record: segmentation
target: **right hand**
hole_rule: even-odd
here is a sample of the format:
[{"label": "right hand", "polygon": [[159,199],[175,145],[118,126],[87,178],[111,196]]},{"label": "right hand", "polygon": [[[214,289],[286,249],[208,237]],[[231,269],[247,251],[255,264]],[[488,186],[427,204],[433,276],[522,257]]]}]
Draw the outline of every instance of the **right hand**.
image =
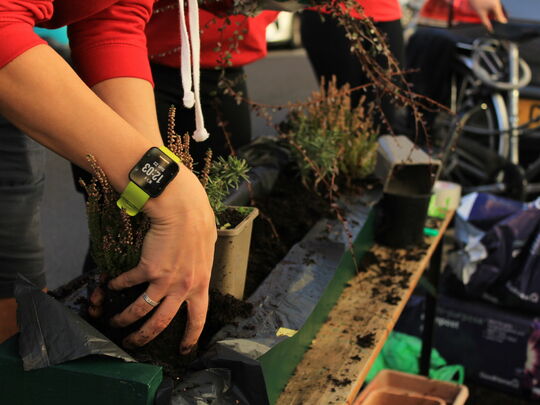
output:
[{"label": "right hand", "polygon": [[[187,302],[188,310],[188,322],[184,336],[180,345],[180,353],[187,354],[196,343],[202,331],[208,306],[208,293],[215,243],[217,236],[215,218],[202,185],[193,173],[185,167],[181,167],[180,173],[167,187],[161,196],[151,200],[145,205],[144,210],[151,220],[151,226],[144,240],[140,262],[135,268],[122,274],[109,282],[109,289],[120,290],[146,282],[150,283],[145,293],[153,300],[160,302],[153,314],[139,330],[126,337],[123,343],[125,347],[143,346],[164,330],[174,317],[183,302]],[[146,315],[154,308],[140,297],[121,313],[111,318],[111,325],[124,328]],[[98,304],[99,298],[93,297],[93,305]]]},{"label": "right hand", "polygon": [[470,5],[477,13],[482,23],[489,31],[494,31],[490,19],[490,13],[494,18],[495,20],[502,23],[506,23],[507,19],[504,13],[500,0],[469,0]]}]

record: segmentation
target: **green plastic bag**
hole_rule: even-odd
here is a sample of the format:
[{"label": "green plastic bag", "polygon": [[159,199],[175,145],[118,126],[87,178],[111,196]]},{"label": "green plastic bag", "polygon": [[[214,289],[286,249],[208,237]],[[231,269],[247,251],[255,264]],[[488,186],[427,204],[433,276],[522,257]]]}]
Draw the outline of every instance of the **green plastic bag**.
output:
[{"label": "green plastic bag", "polygon": [[[412,374],[419,374],[419,360],[421,351],[422,343],[419,338],[398,332],[392,332],[369,372],[365,382],[370,382],[382,369],[390,369],[405,372]],[[436,349],[432,349],[429,377],[433,379],[463,384],[465,373],[463,365],[448,365]]]}]

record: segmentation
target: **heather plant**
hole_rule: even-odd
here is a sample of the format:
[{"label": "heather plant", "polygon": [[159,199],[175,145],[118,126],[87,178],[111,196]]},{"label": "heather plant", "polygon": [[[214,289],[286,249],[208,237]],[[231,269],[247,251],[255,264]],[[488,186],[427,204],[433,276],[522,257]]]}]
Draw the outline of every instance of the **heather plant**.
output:
[{"label": "heather plant", "polygon": [[116,202],[120,195],[113,189],[104,173],[93,156],[87,156],[92,170],[92,179],[88,185],[80,179],[80,182],[87,192],[87,214],[90,238],[90,247],[92,256],[99,270],[110,277],[114,277],[136,266],[139,261],[144,237],[150,226],[149,218],[142,213],[133,217],[118,208]]},{"label": "heather plant", "polygon": [[[87,213],[89,228],[91,254],[99,270],[110,277],[114,277],[136,266],[139,262],[144,238],[150,226],[150,221],[143,212],[136,216],[130,216],[118,208],[116,203],[120,195],[112,187],[105,174],[92,154],[87,157],[91,167],[92,178],[88,184],[80,180],[87,193]],[[237,187],[240,181],[247,178],[248,166],[245,160],[232,156],[220,158],[213,163],[211,149],[207,153],[202,170],[197,174],[207,193],[212,207],[216,216],[216,224],[220,226],[219,217],[227,208],[224,201],[231,189]],[[168,138],[168,148],[179,157],[184,165],[190,170],[194,171],[194,162],[189,152],[190,138],[187,134],[182,137],[174,132],[175,110],[172,106],[169,115]]]},{"label": "heather plant", "polygon": [[313,185],[316,189],[321,182],[327,187],[335,187],[336,182],[350,184],[355,180],[361,179],[372,173],[374,168],[377,144],[376,132],[371,117],[373,111],[365,109],[362,102],[356,108],[351,108],[350,90],[348,85],[338,88],[334,77],[327,86],[323,80],[319,91],[314,92],[307,102],[292,110],[283,126],[284,130],[282,134],[292,147],[293,153],[303,181],[307,185]]},{"label": "heather plant", "polygon": [[[216,217],[216,221],[218,226],[220,225],[219,217],[227,208],[224,202],[232,189],[237,188],[240,182],[248,179],[248,175],[249,167],[246,161],[230,154],[227,158],[220,157],[216,160],[212,162],[212,151],[209,149],[206,154],[203,168],[200,172],[196,172],[208,196],[210,204]],[[194,170],[194,165],[193,160],[189,152],[190,138],[187,134],[181,137],[174,132],[175,108],[172,106],[169,111],[168,140],[168,146],[171,151],[177,155],[190,170]]]}]

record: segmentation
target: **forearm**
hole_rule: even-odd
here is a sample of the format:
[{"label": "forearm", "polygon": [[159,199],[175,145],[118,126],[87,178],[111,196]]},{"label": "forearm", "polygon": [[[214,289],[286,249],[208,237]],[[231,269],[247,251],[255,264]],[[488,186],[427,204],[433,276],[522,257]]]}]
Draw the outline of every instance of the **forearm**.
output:
[{"label": "forearm", "polygon": [[123,77],[106,80],[93,86],[92,90],[108,105],[118,114],[138,131],[150,140],[153,144],[157,145],[161,144],[162,140],[159,130],[153,90],[151,83],[143,79],[127,77]]},{"label": "forearm", "polygon": [[90,154],[94,155],[117,190],[122,190],[128,181],[128,172],[141,157],[148,148],[155,145],[98,98],[79,78],[71,68],[48,46],[40,45],[25,52],[0,70],[0,112],[37,141],[82,167],[89,168],[85,155]]}]

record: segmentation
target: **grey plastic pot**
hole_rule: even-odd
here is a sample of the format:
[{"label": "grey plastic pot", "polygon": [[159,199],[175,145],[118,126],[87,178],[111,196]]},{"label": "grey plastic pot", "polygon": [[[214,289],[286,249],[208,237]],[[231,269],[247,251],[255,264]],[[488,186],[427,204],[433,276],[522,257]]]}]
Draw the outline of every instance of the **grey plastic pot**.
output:
[{"label": "grey plastic pot", "polygon": [[258,209],[253,207],[250,213],[246,216],[242,222],[232,229],[218,230],[218,239],[216,243],[210,286],[218,290],[224,294],[229,294],[239,299],[243,299],[251,238],[253,222],[259,213]]}]

